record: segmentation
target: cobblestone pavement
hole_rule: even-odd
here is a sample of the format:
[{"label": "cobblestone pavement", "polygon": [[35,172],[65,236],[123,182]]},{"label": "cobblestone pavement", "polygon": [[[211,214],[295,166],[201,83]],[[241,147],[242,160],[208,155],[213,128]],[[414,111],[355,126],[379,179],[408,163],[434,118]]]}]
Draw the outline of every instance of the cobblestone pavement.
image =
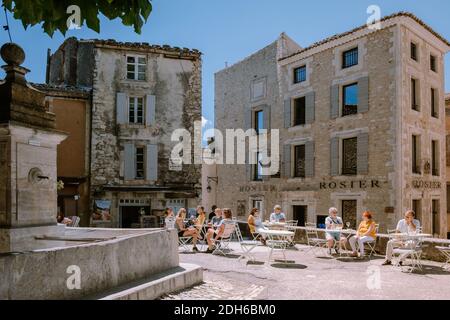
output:
[{"label": "cobblestone pavement", "polygon": [[[308,247],[297,245],[295,249],[286,251],[288,262],[267,262],[269,252],[268,248],[260,246],[253,251],[258,264],[247,264],[245,260],[238,261],[241,251],[238,244],[234,243],[230,247],[234,250],[228,257],[218,256],[203,253],[193,254],[180,253],[180,261],[200,265],[204,270],[204,283],[194,288],[162,297],[167,300],[177,299],[188,300],[221,300],[234,299],[241,300],[256,299],[260,300],[271,299],[293,300],[300,299],[411,299],[415,300],[424,299],[450,299],[450,272],[443,271],[440,264],[426,261],[424,271],[411,274],[390,266],[381,266],[384,257],[377,257],[370,260],[356,260],[349,258],[336,259],[311,252]],[[279,254],[275,258],[281,258]]]}]

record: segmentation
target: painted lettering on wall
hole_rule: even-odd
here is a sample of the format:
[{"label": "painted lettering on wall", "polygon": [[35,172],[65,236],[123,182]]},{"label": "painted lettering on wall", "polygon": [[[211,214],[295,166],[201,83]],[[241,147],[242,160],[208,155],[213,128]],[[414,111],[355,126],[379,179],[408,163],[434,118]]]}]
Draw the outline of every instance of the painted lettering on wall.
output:
[{"label": "painted lettering on wall", "polygon": [[412,184],[413,188],[418,189],[440,189],[442,188],[442,184],[441,182],[431,181],[416,180],[412,182]]},{"label": "painted lettering on wall", "polygon": [[356,181],[326,182],[321,182],[320,185],[320,189],[323,190],[348,189],[376,189],[381,188],[381,184],[380,181],[376,180],[367,181],[363,180],[359,180],[361,181]]}]

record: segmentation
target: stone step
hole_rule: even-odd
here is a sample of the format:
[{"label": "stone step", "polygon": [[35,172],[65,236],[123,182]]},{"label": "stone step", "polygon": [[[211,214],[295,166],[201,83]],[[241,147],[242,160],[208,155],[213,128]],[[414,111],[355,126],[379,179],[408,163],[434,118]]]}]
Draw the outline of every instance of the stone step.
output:
[{"label": "stone step", "polygon": [[104,300],[154,300],[164,295],[193,287],[202,283],[203,281],[203,269],[197,265],[181,263],[178,268],[174,268],[167,271],[142,280],[133,282],[126,285],[115,288],[107,292],[89,298],[89,299]]}]

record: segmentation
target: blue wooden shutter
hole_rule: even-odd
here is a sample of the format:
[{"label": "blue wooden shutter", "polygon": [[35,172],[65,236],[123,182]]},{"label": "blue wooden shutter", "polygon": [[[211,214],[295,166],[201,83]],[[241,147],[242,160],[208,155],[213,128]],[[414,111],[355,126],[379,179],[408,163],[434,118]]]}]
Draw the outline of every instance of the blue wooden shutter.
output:
[{"label": "blue wooden shutter", "polygon": [[357,171],[359,175],[367,175],[368,173],[368,158],[369,138],[369,134],[367,133],[360,133],[357,138]]},{"label": "blue wooden shutter", "polygon": [[147,95],[146,98],[146,125],[149,126],[154,126],[156,123],[156,97],[153,95]]},{"label": "blue wooden shutter", "polygon": [[289,98],[290,99],[286,99],[284,103],[284,124],[285,128],[289,128],[292,126],[291,113],[291,106],[292,100]]},{"label": "blue wooden shutter", "polygon": [[135,148],[134,144],[125,144],[124,147],[124,176],[125,180],[135,180],[136,176],[136,171],[135,152]]},{"label": "blue wooden shutter", "polygon": [[158,145],[152,144],[148,144],[147,147],[146,168],[146,179],[150,181],[157,181],[158,179]]},{"label": "blue wooden shutter", "polygon": [[117,124],[124,124],[128,123],[128,97],[126,93],[118,92],[116,96],[116,110]]},{"label": "blue wooden shutter", "polygon": [[331,119],[335,119],[339,117],[339,107],[340,103],[339,102],[340,86],[338,85],[333,85],[331,88],[331,100],[330,102],[331,106],[330,111],[330,115]]},{"label": "blue wooden shutter", "polygon": [[339,165],[340,161],[339,156],[339,147],[340,143],[339,138],[332,138],[330,142],[330,175],[333,176],[338,176],[339,174]]},{"label": "blue wooden shutter", "polygon": [[358,112],[362,112],[361,113],[369,111],[369,78],[367,77],[363,77],[358,80]]},{"label": "blue wooden shutter", "polygon": [[314,122],[315,118],[315,92],[311,92],[307,94],[305,98],[305,106],[306,108],[305,112],[305,116],[306,124],[311,124]]}]

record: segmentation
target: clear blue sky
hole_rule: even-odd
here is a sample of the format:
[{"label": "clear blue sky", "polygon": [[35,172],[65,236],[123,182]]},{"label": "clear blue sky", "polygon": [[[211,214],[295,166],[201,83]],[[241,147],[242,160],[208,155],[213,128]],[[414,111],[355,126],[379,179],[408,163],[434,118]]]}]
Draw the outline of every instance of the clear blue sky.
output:
[{"label": "clear blue sky", "polygon": [[[230,64],[238,61],[275,40],[281,32],[285,32],[303,47],[334,34],[347,31],[357,26],[364,24],[367,19],[366,8],[372,4],[380,5],[383,16],[400,11],[408,11],[414,13],[447,39],[450,39],[450,0],[347,0],[343,1],[329,0],[306,1],[300,0],[183,0],[153,0],[154,10],[141,35],[135,34],[132,28],[121,25],[119,21],[110,21],[102,19],[100,35],[84,27],[80,30],[68,32],[67,37],[116,39],[120,41],[137,41],[200,49],[203,53],[203,114],[209,120],[214,121],[214,73],[223,68],[226,61]],[[25,31],[18,21],[12,21],[12,33],[14,42],[18,43],[26,50],[27,58],[25,65],[33,70],[27,79],[34,82],[45,82],[46,51],[48,47],[54,52],[64,39],[59,33],[52,40],[37,26]],[[450,93],[450,54],[446,60],[446,90]],[[0,43],[7,42],[7,34],[0,30]],[[4,16],[0,15],[0,22],[4,25]]]}]

